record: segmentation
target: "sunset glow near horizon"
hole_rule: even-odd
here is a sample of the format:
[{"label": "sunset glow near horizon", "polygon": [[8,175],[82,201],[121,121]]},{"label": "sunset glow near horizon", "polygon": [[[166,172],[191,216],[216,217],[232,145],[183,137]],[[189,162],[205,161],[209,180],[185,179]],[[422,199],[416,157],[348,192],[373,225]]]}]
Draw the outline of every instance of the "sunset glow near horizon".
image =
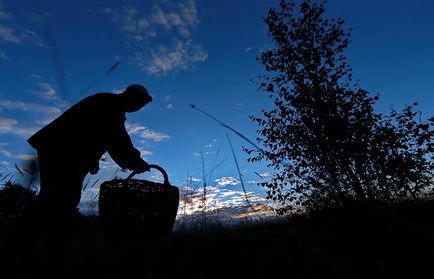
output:
[{"label": "sunset glow near horizon", "polygon": [[[126,126],[135,145],[149,163],[158,164],[167,170],[172,184],[181,188],[181,194],[189,193],[189,199],[185,199],[186,214],[202,210],[203,185],[208,185],[206,206],[209,210],[246,204],[239,174],[227,138],[228,134],[233,145],[248,195],[253,203],[264,203],[265,191],[256,184],[269,178],[272,172],[265,163],[247,163],[242,147],[251,147],[247,142],[191,106],[202,109],[254,141],[258,127],[249,119],[249,115],[260,116],[261,110],[273,107],[267,95],[256,91],[255,78],[265,70],[256,60],[261,51],[272,46],[267,35],[267,28],[263,21],[269,8],[277,5],[278,1],[198,1],[194,0],[104,1],[76,1],[68,3],[61,1],[0,1],[0,175],[19,178],[14,165],[25,166],[25,161],[34,156],[34,150],[25,142],[28,137],[82,98],[98,92],[121,92],[128,84],[137,83],[144,85],[155,100],[139,112],[127,114]],[[352,28],[352,41],[346,54],[355,79],[359,79],[361,86],[373,94],[381,94],[376,110],[387,112],[391,105],[398,109],[407,104],[417,102],[424,118],[434,115],[434,2],[422,0],[410,1],[329,1],[326,6],[328,16],[345,19],[347,28]],[[129,175],[119,171],[108,155],[104,155],[99,175],[86,177],[83,201],[95,200],[99,182]],[[137,178],[158,180],[162,177],[155,171]],[[68,160],[68,146],[65,146],[64,160]]]}]

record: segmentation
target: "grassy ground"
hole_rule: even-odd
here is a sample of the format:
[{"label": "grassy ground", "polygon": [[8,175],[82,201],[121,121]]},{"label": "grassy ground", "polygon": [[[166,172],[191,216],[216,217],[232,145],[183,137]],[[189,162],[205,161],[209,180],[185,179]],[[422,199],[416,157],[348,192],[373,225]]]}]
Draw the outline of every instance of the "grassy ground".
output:
[{"label": "grassy ground", "polygon": [[[65,273],[67,278],[233,278],[409,278],[434,278],[434,202],[415,203],[407,203],[385,208],[380,208],[359,204],[355,204],[342,209],[324,211],[308,216],[294,216],[283,221],[273,222],[267,221],[248,223],[227,227],[220,225],[206,226],[198,225],[196,229],[175,232],[167,236],[149,238],[136,241],[109,242],[105,240],[102,228],[97,217],[83,217],[76,228],[71,246],[67,256]],[[45,259],[44,246],[40,245],[36,251],[32,261],[20,276],[24,278],[44,278],[52,269]]]}]

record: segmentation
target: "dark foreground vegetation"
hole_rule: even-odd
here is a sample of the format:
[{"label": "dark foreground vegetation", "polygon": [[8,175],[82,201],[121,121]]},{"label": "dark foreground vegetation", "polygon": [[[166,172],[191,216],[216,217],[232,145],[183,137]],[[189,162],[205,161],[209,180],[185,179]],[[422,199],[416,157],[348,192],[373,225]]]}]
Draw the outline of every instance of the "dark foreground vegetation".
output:
[{"label": "dark foreground vegetation", "polygon": [[[385,206],[375,206],[365,203],[352,203],[338,209],[326,209],[306,215],[298,215],[275,221],[265,219],[260,222],[249,222],[229,227],[223,224],[208,226],[199,223],[196,228],[178,231],[166,236],[152,237],[131,241],[125,236],[116,241],[108,241],[98,218],[81,216],[76,223],[72,240],[66,255],[64,274],[66,278],[233,278],[352,278],[434,278],[434,270],[432,266],[434,259],[434,201],[417,201]],[[43,278],[53,275],[54,270],[47,260],[43,241],[41,241],[29,263],[18,263],[18,269],[13,273],[11,278]],[[1,242],[5,241],[5,235],[11,232],[13,223],[2,223],[1,234]],[[7,267],[2,267],[0,278],[5,278]]]},{"label": "dark foreground vegetation", "polygon": [[[350,42],[350,32],[343,29],[344,20],[326,19],[324,1],[303,0],[299,6],[293,1],[282,0],[277,9],[271,9],[265,19],[274,47],[261,53],[258,59],[265,67],[266,74],[259,76],[258,89],[267,93],[275,104],[275,108],[251,119],[259,125],[257,142],[263,147],[245,151],[250,155],[249,161],[266,161],[274,173],[271,179],[260,184],[267,188],[267,198],[283,205],[280,214],[291,212],[295,208],[305,208],[308,213],[287,216],[279,220],[269,219],[241,223],[236,226],[201,223],[186,230],[179,230],[169,235],[132,240],[128,234],[115,240],[108,237],[98,217],[80,217],[74,226],[73,237],[67,250],[62,271],[65,278],[434,278],[434,201],[433,197],[434,165],[434,116],[425,120],[415,108],[417,104],[406,106],[400,111],[394,109],[388,114],[374,112],[373,107],[380,97],[371,95],[353,80],[351,67],[347,64],[344,52]],[[5,254],[1,261],[0,278],[59,278],[58,268],[49,263],[43,240],[28,261],[11,262]],[[27,198],[8,187],[7,198],[0,202],[0,245],[13,235],[14,221],[22,206],[9,201]]]}]

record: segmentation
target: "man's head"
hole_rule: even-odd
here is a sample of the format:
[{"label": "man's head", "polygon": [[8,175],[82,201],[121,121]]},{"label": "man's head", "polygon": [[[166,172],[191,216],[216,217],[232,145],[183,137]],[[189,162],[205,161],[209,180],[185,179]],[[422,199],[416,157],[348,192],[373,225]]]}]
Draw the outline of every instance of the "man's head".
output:
[{"label": "man's head", "polygon": [[132,84],[127,87],[123,92],[118,95],[121,96],[122,104],[126,112],[134,112],[139,110],[144,106],[149,103],[152,102],[152,98],[149,94],[146,88],[141,85],[137,84]]}]

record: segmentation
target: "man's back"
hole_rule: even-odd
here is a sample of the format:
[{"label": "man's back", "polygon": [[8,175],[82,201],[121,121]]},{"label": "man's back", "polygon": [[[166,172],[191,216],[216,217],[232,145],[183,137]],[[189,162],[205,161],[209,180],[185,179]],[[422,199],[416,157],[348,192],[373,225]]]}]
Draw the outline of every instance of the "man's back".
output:
[{"label": "man's back", "polygon": [[125,112],[119,108],[119,96],[111,93],[99,93],[88,97],[75,104],[61,115],[28,139],[28,141],[33,147],[39,151],[48,151],[52,152],[73,151],[67,153],[79,156],[89,155],[89,153],[103,153],[106,151],[108,142],[112,141],[118,130],[124,128]]}]

